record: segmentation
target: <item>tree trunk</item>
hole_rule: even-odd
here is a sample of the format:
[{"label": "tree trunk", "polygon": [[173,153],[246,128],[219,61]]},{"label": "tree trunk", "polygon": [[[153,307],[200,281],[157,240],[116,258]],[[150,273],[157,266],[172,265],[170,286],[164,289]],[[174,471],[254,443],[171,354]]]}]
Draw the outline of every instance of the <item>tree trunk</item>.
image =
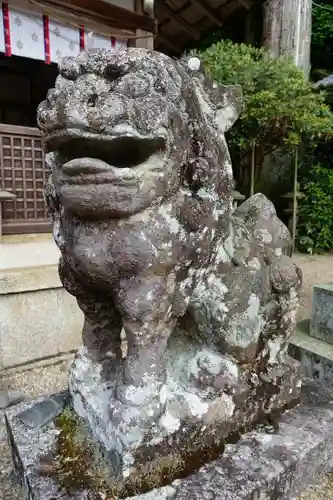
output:
[{"label": "tree trunk", "polygon": [[296,252],[295,251],[296,238],[297,220],[297,202],[298,180],[298,149],[295,150],[294,165],[294,173],[293,194],[293,203],[292,224],[292,253]]},{"label": "tree trunk", "polygon": [[310,52],[311,40],[312,0],[267,0],[264,4],[264,11],[263,44],[266,49],[270,51],[273,57],[279,57],[283,55],[288,55],[292,57],[296,65],[304,71],[306,78],[309,78],[310,66]]},{"label": "tree trunk", "polygon": [[254,195],[255,174],[255,161],[256,147],[254,143],[252,147],[251,162],[251,166],[250,185],[250,197]]},{"label": "tree trunk", "polygon": [[[281,39],[282,23],[284,0],[267,0],[263,5],[263,44],[266,49],[270,52],[273,57],[278,58],[281,54]],[[294,0],[288,0],[292,2]]]},{"label": "tree trunk", "polygon": [[256,43],[256,19],[255,14],[257,14],[256,9],[253,7],[248,10],[246,14],[245,31],[245,42],[246,44],[255,45]]}]

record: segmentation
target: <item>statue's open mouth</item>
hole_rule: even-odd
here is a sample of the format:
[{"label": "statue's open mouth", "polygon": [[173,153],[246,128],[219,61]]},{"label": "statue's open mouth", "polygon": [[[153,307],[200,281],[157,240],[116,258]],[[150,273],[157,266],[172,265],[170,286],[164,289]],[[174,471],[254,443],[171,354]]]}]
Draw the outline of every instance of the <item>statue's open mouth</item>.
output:
[{"label": "statue's open mouth", "polygon": [[164,154],[165,142],[164,138],[149,138],[131,135],[125,136],[120,136],[89,134],[65,134],[47,138],[46,142],[48,151],[57,151],[57,160],[65,183],[106,182],[111,182],[115,179],[122,177],[131,178],[137,168],[142,170],[150,166],[153,158],[157,155]]}]

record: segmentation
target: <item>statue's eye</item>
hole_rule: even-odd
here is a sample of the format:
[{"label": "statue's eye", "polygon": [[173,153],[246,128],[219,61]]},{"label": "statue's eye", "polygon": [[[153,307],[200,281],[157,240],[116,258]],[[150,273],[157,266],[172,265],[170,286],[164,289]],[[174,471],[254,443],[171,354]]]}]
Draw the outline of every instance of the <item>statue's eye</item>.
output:
[{"label": "statue's eye", "polygon": [[115,64],[108,64],[104,71],[104,75],[108,80],[113,81],[118,79],[125,75],[125,69]]},{"label": "statue's eye", "polygon": [[157,79],[154,84],[154,88],[156,91],[157,92],[162,94],[166,94],[166,87],[162,80]]}]

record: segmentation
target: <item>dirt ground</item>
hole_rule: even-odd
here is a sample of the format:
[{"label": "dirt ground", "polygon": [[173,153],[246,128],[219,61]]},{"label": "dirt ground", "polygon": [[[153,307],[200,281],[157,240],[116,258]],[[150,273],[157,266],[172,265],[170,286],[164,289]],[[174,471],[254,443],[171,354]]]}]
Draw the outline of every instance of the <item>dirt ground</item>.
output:
[{"label": "dirt ground", "polygon": [[[41,368],[37,368],[10,376],[5,382],[10,388],[21,391],[28,397],[32,397],[39,395],[57,391],[65,387],[67,382],[68,361],[62,363]],[[318,283],[333,282],[333,255],[313,256],[296,255],[294,258],[295,262],[302,268],[304,283],[301,299],[301,306],[299,312],[299,319],[305,319],[311,315],[311,308],[312,286]],[[13,482],[11,459],[8,447],[7,448],[3,423],[0,416],[0,500],[22,500],[22,495],[18,486]],[[320,479],[317,485],[307,490],[298,500],[333,500],[333,473]],[[0,380],[0,391],[1,385],[5,381]]]}]

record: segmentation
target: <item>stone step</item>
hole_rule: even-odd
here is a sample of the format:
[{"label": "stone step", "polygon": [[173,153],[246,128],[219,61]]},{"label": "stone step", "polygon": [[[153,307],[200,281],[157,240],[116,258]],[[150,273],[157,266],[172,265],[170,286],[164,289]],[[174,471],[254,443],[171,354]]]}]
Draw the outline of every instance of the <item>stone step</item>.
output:
[{"label": "stone step", "polygon": [[18,234],[14,234],[2,235],[2,243],[6,244],[11,243],[19,243],[36,242],[53,241],[53,235],[50,231],[49,233],[40,233]]},{"label": "stone step", "polygon": [[325,383],[333,384],[333,345],[318,339],[310,335],[310,319],[309,319],[298,322],[295,333],[289,345],[289,354],[294,358],[300,361],[304,375],[311,378],[318,379],[322,382]]},{"label": "stone step", "polygon": [[329,343],[333,345],[333,283],[323,284],[313,286],[312,313],[309,332],[311,336]]},{"label": "stone step", "polygon": [[59,250],[51,239],[47,239],[43,240],[34,240],[23,242],[0,243],[0,270],[7,270],[20,269],[28,267],[34,267],[54,265],[57,266],[60,254]]}]

